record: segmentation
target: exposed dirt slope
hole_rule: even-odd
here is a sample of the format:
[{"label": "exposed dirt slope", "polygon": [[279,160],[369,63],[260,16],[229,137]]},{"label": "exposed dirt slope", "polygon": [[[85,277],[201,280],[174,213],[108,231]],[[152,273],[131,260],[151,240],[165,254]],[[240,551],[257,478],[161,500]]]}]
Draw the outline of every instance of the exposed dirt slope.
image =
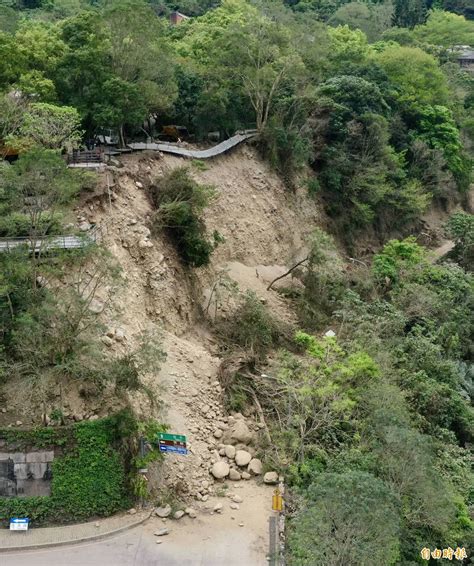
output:
[{"label": "exposed dirt slope", "polygon": [[[86,197],[78,209],[78,220],[97,224],[101,229],[103,242],[122,268],[123,284],[114,298],[113,304],[99,315],[108,329],[109,338],[120,334],[121,340],[103,338],[111,355],[117,355],[136,345],[140,333],[145,330],[160,330],[167,357],[158,375],[147,375],[147,384],[163,402],[163,409],[158,415],[144,394],[136,395],[132,401],[139,413],[161,419],[169,424],[172,432],[184,434],[188,437],[190,453],[187,457],[167,456],[165,464],[150,477],[152,486],[167,486],[170,494],[193,506],[199,515],[211,512],[217,495],[223,495],[228,491],[252,493],[252,501],[269,500],[272,490],[260,484],[260,478],[225,455],[223,446],[231,444],[237,449],[244,449],[253,457],[258,456],[256,440],[262,425],[240,415],[225,415],[221,388],[217,377],[220,361],[216,344],[203,313],[216,281],[223,276],[234,282],[233,293],[220,308],[220,315],[235,304],[241,292],[251,288],[274,315],[291,323],[294,315],[275,290],[267,291],[267,284],[305,253],[307,239],[318,219],[316,205],[302,194],[291,194],[251,147],[243,147],[230,154],[209,162],[208,169],[203,171],[179,158],[150,153],[122,156],[120,166],[108,168],[102,175],[100,190]],[[188,270],[182,266],[173,248],[164,236],[153,237],[150,231],[153,210],[147,195],[147,187],[153,179],[176,167],[188,165],[197,181],[216,186],[217,197],[206,212],[205,221],[209,234],[216,230],[225,238],[213,255],[211,265],[204,269]],[[235,521],[225,519],[226,528],[236,528],[236,536],[245,537],[246,528],[260,541],[267,541],[267,511],[256,511],[253,519],[245,518],[243,528]],[[208,472],[216,461],[229,464],[235,481],[218,481]],[[105,405],[97,410],[100,417],[107,410]],[[252,508],[245,495],[243,505]],[[264,543],[259,552],[264,560]],[[215,314],[210,307],[208,316]]]}]

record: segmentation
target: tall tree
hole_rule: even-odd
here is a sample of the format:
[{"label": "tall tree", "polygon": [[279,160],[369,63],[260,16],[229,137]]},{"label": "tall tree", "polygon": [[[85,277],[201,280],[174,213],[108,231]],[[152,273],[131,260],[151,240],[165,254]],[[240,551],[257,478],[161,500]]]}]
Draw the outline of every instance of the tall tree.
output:
[{"label": "tall tree", "polygon": [[[150,6],[141,0],[115,0],[106,2],[103,14],[103,23],[108,37],[111,71],[116,78],[114,83],[122,82],[124,88],[134,92],[140,100],[136,107],[135,114],[140,113],[142,122],[150,114],[156,114],[170,108],[177,95],[177,89],[173,65],[169,46],[164,40],[164,25],[156,16]],[[124,113],[116,112],[115,117],[121,121],[113,123],[118,127],[122,144],[124,141],[123,126],[131,122]],[[120,107],[120,99],[116,103]]]},{"label": "tall tree", "polygon": [[264,130],[276,100],[280,95],[282,89],[302,76],[305,70],[303,63],[297,52],[292,46],[287,32],[280,26],[262,16],[241,26],[236,26],[231,29],[225,40],[226,52],[223,45],[217,44],[217,50],[222,50],[223,54],[222,65],[240,85],[248,99],[255,113],[256,126],[259,131]]},{"label": "tall tree", "polygon": [[394,9],[393,22],[394,26],[413,28],[417,25],[425,22],[427,17],[427,5],[426,0],[394,0]]}]

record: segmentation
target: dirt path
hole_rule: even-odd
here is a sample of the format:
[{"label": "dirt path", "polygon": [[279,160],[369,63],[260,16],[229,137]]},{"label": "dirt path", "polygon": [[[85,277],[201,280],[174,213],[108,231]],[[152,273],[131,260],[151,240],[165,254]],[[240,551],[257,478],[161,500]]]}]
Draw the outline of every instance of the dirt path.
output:
[{"label": "dirt path", "polygon": [[455,244],[453,241],[449,240],[445,240],[441,245],[431,251],[432,259],[433,257],[432,262],[434,263],[439,259],[446,255],[447,254],[454,248]]}]

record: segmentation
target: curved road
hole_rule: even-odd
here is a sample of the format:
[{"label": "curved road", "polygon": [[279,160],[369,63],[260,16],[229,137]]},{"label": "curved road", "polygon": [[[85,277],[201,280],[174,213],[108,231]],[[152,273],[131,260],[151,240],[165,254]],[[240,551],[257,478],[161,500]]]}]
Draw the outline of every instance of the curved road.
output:
[{"label": "curved road", "polygon": [[[231,500],[226,497],[214,497],[205,504],[196,505],[198,516],[194,520],[186,516],[178,521],[160,519],[154,516],[135,528],[100,541],[34,550],[0,552],[0,566],[268,566],[267,555],[269,548],[269,518],[272,513],[271,506],[272,486],[258,486],[253,482],[247,482],[238,489],[234,488],[243,500],[236,509],[231,508]],[[153,533],[165,527],[169,529],[169,535],[158,537]],[[215,503],[222,504],[222,513],[212,513]]]},{"label": "curved road", "polygon": [[[186,543],[180,541],[179,533],[173,534],[163,537],[155,537],[152,532],[164,526],[156,522],[151,529],[149,525],[138,527],[102,541],[47,549],[5,553],[0,553],[0,565],[5,566],[262,566],[268,563],[253,544],[249,545],[244,536],[236,536],[237,524],[227,530],[219,527],[219,532],[211,535],[203,536],[198,531],[185,534]],[[157,539],[163,542],[156,545]]]}]

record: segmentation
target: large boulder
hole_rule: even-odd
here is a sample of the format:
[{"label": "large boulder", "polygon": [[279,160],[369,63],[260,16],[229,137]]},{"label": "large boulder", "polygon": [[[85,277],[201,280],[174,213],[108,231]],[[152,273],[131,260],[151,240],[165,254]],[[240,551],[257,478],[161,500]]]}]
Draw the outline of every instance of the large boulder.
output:
[{"label": "large boulder", "polygon": [[230,467],[227,463],[222,461],[217,461],[219,462],[214,463],[211,469],[211,474],[217,479],[222,479],[228,476],[230,471]]},{"label": "large boulder", "polygon": [[239,443],[246,444],[250,444],[253,440],[253,433],[249,429],[247,425],[243,420],[239,419],[234,423],[231,426],[225,433],[223,439],[223,443],[234,445]]},{"label": "large boulder", "polygon": [[273,471],[265,473],[264,478],[264,483],[269,484],[277,484],[278,482],[278,473]]},{"label": "large boulder", "polygon": [[234,481],[238,481],[241,479],[241,475],[240,472],[234,469],[230,469],[229,478],[230,480]]},{"label": "large boulder", "polygon": [[167,506],[159,507],[155,510],[155,514],[159,517],[161,518],[165,518],[169,516],[170,515],[172,510],[170,505],[165,505]]},{"label": "large boulder", "polygon": [[253,458],[250,462],[248,466],[247,471],[251,474],[256,475],[260,475],[262,472],[263,467],[262,463],[259,459],[255,458]]},{"label": "large boulder", "polygon": [[244,450],[238,450],[235,455],[235,461],[238,466],[242,467],[248,465],[252,458],[251,454],[248,452]]}]

